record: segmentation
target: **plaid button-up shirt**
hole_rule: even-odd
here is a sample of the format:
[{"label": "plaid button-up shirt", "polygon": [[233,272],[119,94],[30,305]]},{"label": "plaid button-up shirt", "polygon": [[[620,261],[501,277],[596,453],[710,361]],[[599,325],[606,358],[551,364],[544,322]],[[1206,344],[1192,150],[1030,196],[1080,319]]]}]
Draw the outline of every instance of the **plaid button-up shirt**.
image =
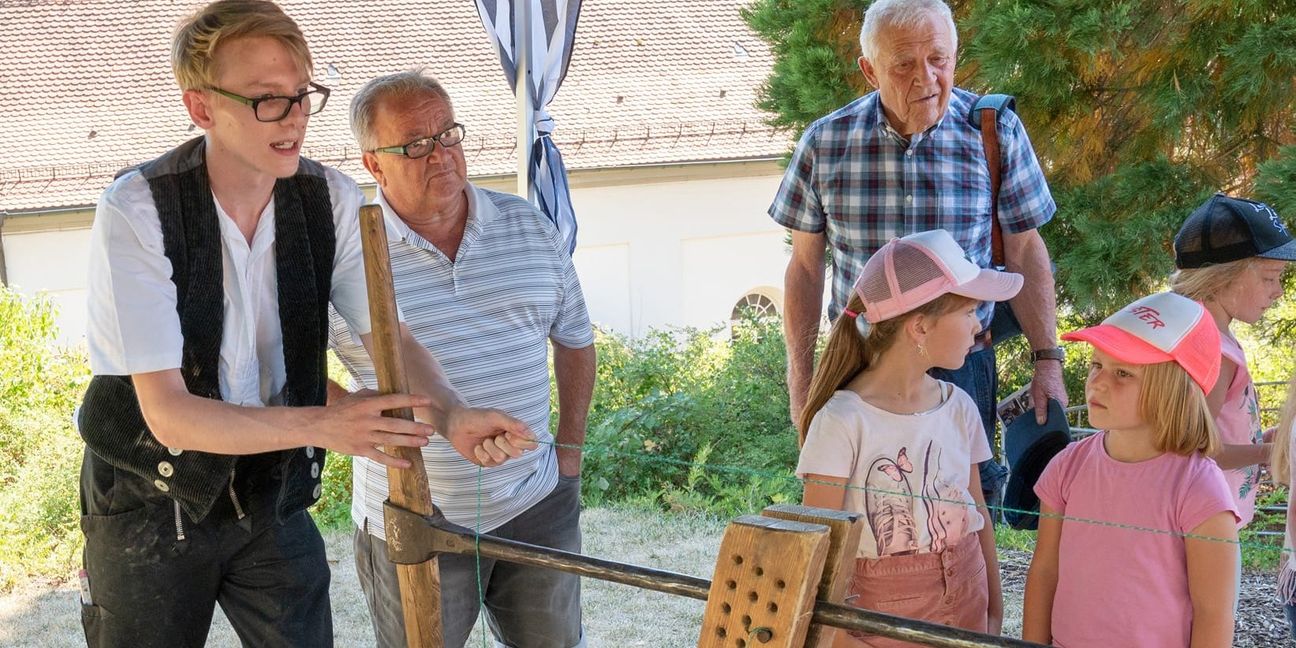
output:
[{"label": "plaid button-up shirt", "polygon": [[[917,232],[941,228],[949,230],[975,263],[985,268],[991,265],[990,179],[980,133],[966,118],[979,96],[954,87],[946,113],[937,125],[906,140],[888,125],[876,91],[816,121],[803,134],[768,214],[779,224],[794,230],[826,234],[833,261],[832,298],[828,314],[834,319],[847,302],[854,283],[868,258],[890,239]],[[1018,233],[1039,227],[1049,221],[1057,209],[1023,125],[1012,111],[1001,111],[998,126],[1002,171],[998,202],[1000,223],[1006,233]],[[978,313],[984,327],[989,325],[994,303],[982,303]]]}]

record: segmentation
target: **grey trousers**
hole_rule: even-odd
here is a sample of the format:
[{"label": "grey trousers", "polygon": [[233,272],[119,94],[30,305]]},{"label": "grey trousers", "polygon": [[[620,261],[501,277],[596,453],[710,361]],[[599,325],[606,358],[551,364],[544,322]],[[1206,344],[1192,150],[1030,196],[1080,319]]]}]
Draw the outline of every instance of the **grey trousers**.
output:
[{"label": "grey trousers", "polygon": [[[478,564],[476,556],[440,555],[439,560],[442,594],[442,615],[445,647],[460,648],[466,643],[485,599],[486,617],[497,644],[510,648],[573,648],[583,645],[580,603],[580,578],[574,575],[483,558],[480,562],[481,591],[478,587]],[[357,573],[368,604],[378,648],[404,648],[406,644],[396,567],[388,558],[385,541],[357,527],[354,538]],[[561,477],[553,492],[522,514],[488,533],[493,536],[573,552],[581,551],[579,520],[580,504],[580,479]]]}]

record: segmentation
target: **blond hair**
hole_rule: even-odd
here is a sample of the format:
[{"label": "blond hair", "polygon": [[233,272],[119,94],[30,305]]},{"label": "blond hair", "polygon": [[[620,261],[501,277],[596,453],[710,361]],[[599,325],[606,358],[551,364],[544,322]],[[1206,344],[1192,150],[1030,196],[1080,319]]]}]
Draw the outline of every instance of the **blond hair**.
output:
[{"label": "blond hair", "polygon": [[181,90],[202,89],[212,87],[218,74],[215,64],[215,55],[219,46],[226,41],[248,37],[266,37],[275,39],[287,49],[302,72],[309,77],[313,65],[310,53],[302,33],[297,24],[274,3],[267,0],[219,0],[204,7],[180,24],[176,31],[172,46],[171,61],[176,80]]},{"label": "blond hair", "polygon": [[1296,372],[1290,379],[1286,399],[1272,445],[1269,467],[1270,473],[1276,483],[1289,484],[1291,477],[1291,471],[1290,452],[1292,444],[1292,427],[1296,420]]},{"label": "blond hair", "polygon": [[1219,437],[1203,391],[1181,366],[1173,361],[1145,365],[1139,397],[1140,414],[1153,431],[1153,444],[1157,451],[1187,456],[1197,451],[1211,457],[1220,447]]},{"label": "blond hair", "polygon": [[1248,258],[1196,268],[1178,269],[1170,276],[1170,290],[1191,299],[1203,302],[1213,299],[1222,293],[1232,281],[1251,268],[1256,262],[1257,257]]},{"label": "blond hair", "polygon": [[837,390],[841,389],[859,374],[875,364],[880,355],[890,348],[907,321],[916,316],[940,317],[976,301],[963,296],[947,293],[926,304],[906,313],[870,325],[866,336],[857,327],[857,317],[863,317],[864,305],[858,294],[853,291],[845,309],[861,314],[856,317],[841,314],[832,326],[826,345],[812,378],[807,401],[798,421],[799,446],[804,444],[811,421]]}]

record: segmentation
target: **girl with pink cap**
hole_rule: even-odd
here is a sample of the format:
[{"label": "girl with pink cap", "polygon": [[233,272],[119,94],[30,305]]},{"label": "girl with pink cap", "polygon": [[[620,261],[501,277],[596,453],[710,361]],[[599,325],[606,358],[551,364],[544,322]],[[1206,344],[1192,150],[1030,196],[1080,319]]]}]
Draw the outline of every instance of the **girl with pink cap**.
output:
[{"label": "girl with pink cap", "polygon": [[1023,639],[1065,647],[1098,646],[1226,647],[1232,643],[1236,590],[1238,509],[1221,469],[1208,457],[1219,448],[1219,439],[1205,395],[1216,383],[1220,369],[1219,330],[1202,304],[1168,291],[1137,300],[1096,326],[1064,335],[1063,340],[1088,342],[1094,348],[1085,390],[1090,422],[1102,431],[1065,449],[1053,459],[1035,485],[1041,512],[1036,548],[1026,583]]},{"label": "girl with pink cap", "polygon": [[[809,398],[798,426],[802,448],[797,474],[805,480],[804,501],[807,505],[848,510],[863,514],[868,522],[858,547],[847,603],[855,606],[998,635],[1002,621],[1002,595],[992,527],[987,521],[977,464],[992,457],[978,409],[970,396],[951,384],[928,376],[930,368],[959,369],[980,328],[975,309],[980,301],[1002,301],[1021,290],[1022,275],[982,269],[972,262],[948,232],[935,229],[892,240],[867,260],[843,315],[835,322],[811,383]],[[839,634],[836,646],[893,647],[911,644],[859,633]]]}]

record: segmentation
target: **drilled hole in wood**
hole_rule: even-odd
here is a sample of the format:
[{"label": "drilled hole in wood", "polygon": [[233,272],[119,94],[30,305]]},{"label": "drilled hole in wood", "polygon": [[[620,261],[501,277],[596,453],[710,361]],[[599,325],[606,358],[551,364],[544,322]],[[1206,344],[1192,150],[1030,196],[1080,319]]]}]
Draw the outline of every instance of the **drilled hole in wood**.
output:
[{"label": "drilled hole in wood", "polygon": [[740,638],[736,640],[736,644],[737,648],[745,648],[746,646],[746,641]]},{"label": "drilled hole in wood", "polygon": [[745,615],[742,618],[742,623],[744,628],[750,627],[752,622],[751,616]]},{"label": "drilled hole in wood", "polygon": [[774,602],[770,602],[767,607],[768,607],[769,612],[773,613],[777,613],[778,609],[778,605]]},{"label": "drilled hole in wood", "polygon": [[722,609],[723,613],[728,614],[730,613],[732,609],[730,604],[726,603],[722,603]]},{"label": "drilled hole in wood", "polygon": [[775,582],[776,587],[780,589],[784,589],[786,586],[785,580],[779,579]]},{"label": "drilled hole in wood", "polygon": [[727,588],[731,590],[736,589],[736,581],[731,579],[726,581],[726,584]]},{"label": "drilled hole in wood", "polygon": [[727,630],[722,626],[716,628],[717,637],[724,638],[727,636]]},{"label": "drilled hole in wood", "polygon": [[742,556],[740,555],[734,555],[733,558],[734,563],[738,565],[741,565],[744,561]]},{"label": "drilled hole in wood", "polygon": [[764,572],[763,568],[762,568],[758,566],[754,570],[755,575],[759,577],[759,576],[763,576]]},{"label": "drilled hole in wood", "polygon": [[756,602],[759,597],[756,591],[750,591],[747,596],[748,600],[752,602]]}]

